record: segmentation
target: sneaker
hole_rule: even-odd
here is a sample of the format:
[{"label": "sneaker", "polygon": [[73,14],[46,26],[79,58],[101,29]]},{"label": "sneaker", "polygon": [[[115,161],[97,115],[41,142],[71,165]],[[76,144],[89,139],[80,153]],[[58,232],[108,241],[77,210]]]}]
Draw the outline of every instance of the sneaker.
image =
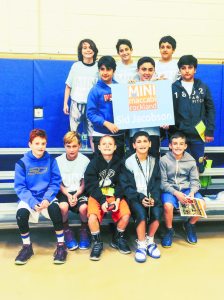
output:
[{"label": "sneaker", "polygon": [[143,243],[139,243],[139,241],[137,241],[137,248],[135,254],[135,261],[141,263],[145,262],[147,258],[147,246],[146,243],[144,247]]},{"label": "sneaker", "polygon": [[103,250],[103,242],[94,242],[91,252],[90,256],[90,260],[92,260],[96,261],[100,260],[100,257]]},{"label": "sneaker", "polygon": [[15,264],[20,265],[26,264],[29,259],[30,259],[33,254],[34,256],[34,253],[32,248],[32,244],[24,244],[22,248],[19,252],[15,260]]},{"label": "sneaker", "polygon": [[171,229],[167,229],[167,233],[166,234],[163,238],[161,244],[163,247],[167,248],[171,247],[173,239],[175,233],[173,228]]},{"label": "sneaker", "polygon": [[69,228],[67,229],[65,229],[64,232],[65,243],[67,248],[69,249],[67,250],[71,250],[71,251],[76,249],[78,248],[78,244],[74,237],[72,230]]},{"label": "sneaker", "polygon": [[191,244],[196,244],[197,242],[197,237],[195,229],[195,225],[193,224],[188,223],[190,222],[186,222],[183,224],[183,228],[186,234],[187,241]]},{"label": "sneaker", "polygon": [[160,251],[155,243],[151,243],[153,244],[149,244],[147,247],[147,254],[151,257],[156,259],[160,258],[161,254]]},{"label": "sneaker", "polygon": [[90,248],[91,243],[88,231],[88,229],[84,227],[81,227],[80,230],[80,239],[78,247],[79,245],[79,249],[84,250]]},{"label": "sneaker", "polygon": [[66,247],[64,243],[57,243],[57,247],[54,253],[54,263],[57,264],[61,264],[65,263],[67,255],[67,252]]},{"label": "sneaker", "polygon": [[119,250],[120,253],[125,254],[130,254],[131,252],[131,251],[128,245],[127,241],[124,236],[124,235],[123,231],[122,233],[118,232],[120,233],[116,233],[113,238],[111,243],[111,247],[112,247]]}]

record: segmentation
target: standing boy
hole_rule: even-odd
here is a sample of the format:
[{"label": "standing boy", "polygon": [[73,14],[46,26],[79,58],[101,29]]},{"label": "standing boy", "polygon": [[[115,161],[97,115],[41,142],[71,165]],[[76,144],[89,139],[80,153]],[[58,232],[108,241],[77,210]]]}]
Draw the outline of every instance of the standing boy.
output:
[{"label": "standing boy", "polygon": [[[153,258],[160,258],[160,252],[154,241],[154,236],[159,226],[159,221],[162,214],[162,204],[160,198],[160,172],[158,159],[149,155],[149,151],[151,144],[150,138],[147,132],[139,131],[133,137],[133,146],[136,152],[129,157],[125,162],[125,167],[121,175],[121,184],[131,209],[132,215],[135,219],[137,235],[137,249],[135,255],[135,261],[140,262],[146,262],[147,254]],[[147,230],[147,222],[149,218],[150,224]]]},{"label": "standing boy", "polygon": [[174,51],[175,53],[176,45],[176,40],[171,36],[165,36],[160,39],[159,44],[159,48],[161,56],[159,60],[154,63],[156,63],[155,67],[156,73],[159,79],[168,79],[172,82],[177,81],[179,72],[177,64],[177,60],[176,60],[172,58]]},{"label": "standing boy", "polygon": [[[89,92],[91,88],[96,82],[98,78],[97,64],[96,61],[98,50],[95,44],[92,40],[88,39],[84,39],[79,42],[78,48],[78,62],[75,62],[72,66],[67,79],[66,84],[64,96],[64,105],[63,110],[66,115],[70,114],[70,131],[77,131],[80,123],[84,120],[84,128],[87,129],[90,140],[91,147],[93,150],[92,137],[92,125],[90,121],[86,117],[86,109],[87,97]],[[71,96],[71,100],[70,113],[69,111],[68,104],[69,96]]]},{"label": "standing boy", "polygon": [[89,196],[88,203],[88,220],[90,231],[91,231],[93,244],[90,256],[90,260],[99,260],[103,249],[103,243],[100,236],[100,223],[101,223],[105,213],[112,211],[112,218],[117,225],[117,228],[112,240],[111,245],[114,248],[118,249],[120,253],[127,254],[131,252],[129,247],[124,237],[124,233],[129,221],[130,215],[130,211],[126,202],[123,198],[123,193],[119,183],[119,175],[121,171],[121,159],[115,155],[116,146],[114,138],[106,134],[105,136],[101,137],[99,143],[99,148],[100,154],[93,159],[88,166],[85,175],[85,184],[86,190]]},{"label": "standing boy", "polygon": [[121,57],[121,61],[117,63],[117,65],[116,72],[114,76],[115,80],[119,83],[123,83],[127,84],[130,80],[133,80],[136,76],[137,74],[136,70],[137,66],[136,62],[133,61],[132,54],[133,50],[132,45],[130,41],[126,39],[119,39],[116,45],[117,54]]},{"label": "standing boy", "polygon": [[[160,159],[161,177],[162,200],[164,207],[164,214],[167,231],[162,240],[162,246],[167,248],[171,247],[174,234],[174,230],[172,225],[174,208],[179,209],[179,202],[184,203],[188,202],[188,197],[192,198],[196,197],[202,199],[203,206],[205,207],[205,204],[201,195],[198,191],[200,187],[199,176],[194,158],[190,154],[185,151],[187,147],[185,135],[178,132],[171,136],[169,145],[170,151]],[[195,230],[195,225],[199,218],[195,216],[189,219],[183,226],[186,233],[187,241],[192,244],[197,244],[197,238]]]},{"label": "standing boy", "polygon": [[116,69],[116,63],[113,57],[109,56],[104,56],[99,59],[98,64],[99,74],[100,78],[97,83],[90,91],[88,96],[87,107],[87,115],[88,119],[92,122],[94,131],[93,132],[93,139],[95,151],[97,153],[99,153],[98,145],[100,140],[103,135],[113,135],[117,146],[116,152],[119,157],[124,157],[124,132],[119,130],[116,124],[114,124],[114,120],[112,102],[112,96],[110,84],[117,83],[113,78],[114,73]]},{"label": "standing boy", "polygon": [[57,247],[54,256],[54,264],[61,264],[65,262],[67,254],[66,248],[64,242],[64,238],[62,217],[60,209],[58,205],[54,200],[60,188],[61,178],[56,160],[49,155],[45,150],[46,150],[47,137],[45,131],[40,129],[35,129],[30,132],[29,145],[31,151],[27,152],[22,159],[17,162],[15,168],[15,190],[19,200],[18,208],[16,217],[22,240],[23,246],[15,260],[15,263],[20,265],[25,264],[34,253],[30,239],[29,221],[33,221],[37,222],[40,214],[49,215],[53,223],[57,239]]},{"label": "standing boy", "polygon": [[[89,159],[81,153],[80,154],[79,150],[81,146],[81,142],[79,134],[73,131],[70,131],[65,134],[63,141],[66,152],[60,156],[56,158],[60,171],[62,178],[62,183],[60,187],[60,191],[57,196],[62,214],[63,219],[65,240],[66,245],[69,250],[73,250],[79,247],[79,249],[86,249],[90,247],[90,242],[88,234],[87,215],[87,204],[88,200],[84,192],[84,173],[88,164],[89,164]],[[68,214],[69,210],[75,213],[79,213],[81,221],[80,236],[79,245],[74,237],[72,230],[69,228],[68,219]]]},{"label": "standing boy", "polygon": [[[175,127],[171,131],[181,131],[186,135],[188,142],[188,149],[187,149],[196,161],[200,173],[204,172],[204,152],[205,142],[211,142],[214,140],[215,118],[215,107],[208,87],[200,79],[195,79],[195,75],[197,67],[197,59],[191,55],[184,55],[178,60],[178,65],[181,75],[181,79],[172,84],[172,88],[175,120]],[[200,125],[205,126],[204,139],[202,139],[195,126]]]}]

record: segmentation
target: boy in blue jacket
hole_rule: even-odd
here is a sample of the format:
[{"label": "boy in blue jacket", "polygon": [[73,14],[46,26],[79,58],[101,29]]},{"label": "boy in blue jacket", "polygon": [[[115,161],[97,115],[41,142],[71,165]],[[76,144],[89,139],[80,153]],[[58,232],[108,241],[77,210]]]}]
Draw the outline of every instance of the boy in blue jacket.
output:
[{"label": "boy in blue jacket", "polygon": [[61,212],[58,204],[53,201],[60,188],[61,178],[58,166],[56,160],[49,155],[45,150],[46,150],[47,137],[45,131],[40,129],[35,129],[30,132],[29,147],[32,149],[24,155],[24,157],[17,162],[15,168],[15,190],[19,200],[18,208],[16,216],[17,222],[20,232],[23,244],[22,248],[15,259],[15,264],[21,265],[25,264],[34,253],[33,252],[29,231],[29,221],[37,222],[40,214],[41,213],[52,220],[57,238],[57,247],[54,256],[54,264],[61,264],[65,262],[67,253],[64,241],[63,225]]},{"label": "boy in blue jacket", "polygon": [[112,56],[104,56],[99,59],[98,64],[99,74],[100,78],[97,83],[90,91],[87,102],[87,117],[93,125],[93,140],[95,152],[99,154],[99,150],[98,147],[100,139],[103,135],[111,135],[114,137],[117,148],[116,152],[119,157],[124,157],[124,132],[119,130],[116,124],[114,124],[114,120],[112,102],[112,96],[110,84],[117,83],[113,78],[114,73],[116,69],[116,62]]},{"label": "boy in blue jacket", "polygon": [[[175,82],[172,86],[175,121],[175,128],[171,127],[171,133],[178,131],[180,131],[187,137],[188,143],[187,151],[191,154],[196,161],[199,172],[203,174],[204,168],[204,152],[205,142],[211,142],[214,140],[215,118],[215,109],[211,94],[207,86],[200,79],[195,79],[195,75],[197,67],[197,59],[191,55],[183,55],[178,62],[178,67],[180,71],[181,78]],[[197,130],[196,125],[204,123],[205,127],[204,138],[202,139]]]}]

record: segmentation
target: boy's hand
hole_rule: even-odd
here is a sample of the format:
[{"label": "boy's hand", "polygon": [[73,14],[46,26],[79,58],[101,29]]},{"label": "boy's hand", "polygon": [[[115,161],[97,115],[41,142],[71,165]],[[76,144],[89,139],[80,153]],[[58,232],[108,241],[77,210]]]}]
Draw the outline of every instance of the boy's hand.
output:
[{"label": "boy's hand", "polygon": [[169,128],[169,125],[166,124],[161,126],[160,127],[166,130],[170,129]]},{"label": "boy's hand", "polygon": [[210,142],[214,141],[214,137],[205,136],[205,142],[209,143]]},{"label": "boy's hand", "polygon": [[72,195],[70,194],[69,198],[68,196],[68,201],[71,207],[73,207],[77,204],[78,200],[77,194]]},{"label": "boy's hand", "polygon": [[178,200],[179,201],[183,204],[187,204],[188,200],[187,201],[186,195],[179,191],[175,191],[174,195],[174,197],[175,195]]},{"label": "boy's hand", "polygon": [[120,198],[118,198],[113,202],[109,204],[114,204],[115,206],[115,207],[112,211],[112,212],[116,212],[119,208],[120,200]]},{"label": "boy's hand", "polygon": [[106,121],[102,124],[107,128],[107,129],[113,133],[117,133],[119,130],[116,124]]},{"label": "boy's hand", "polygon": [[69,109],[68,104],[64,104],[63,110],[64,114],[69,115]]},{"label": "boy's hand", "polygon": [[154,206],[154,199],[153,198],[149,198],[145,197],[144,199],[143,197],[142,203],[144,207],[147,207]]},{"label": "boy's hand", "polygon": [[40,204],[36,204],[38,205],[35,205],[34,210],[35,208],[35,211],[40,213],[42,209],[41,208]]},{"label": "boy's hand", "polygon": [[43,209],[48,208],[48,207],[50,204],[48,200],[44,199],[41,203],[41,209]]},{"label": "boy's hand", "polygon": [[101,210],[102,208],[103,212],[107,213],[105,212],[108,212],[107,208],[108,210],[108,202],[106,201],[101,205]]}]

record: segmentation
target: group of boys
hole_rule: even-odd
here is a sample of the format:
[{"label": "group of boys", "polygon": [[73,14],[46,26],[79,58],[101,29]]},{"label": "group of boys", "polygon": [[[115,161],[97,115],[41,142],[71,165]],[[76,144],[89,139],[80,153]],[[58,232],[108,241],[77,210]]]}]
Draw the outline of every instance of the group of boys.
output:
[{"label": "group of boys", "polygon": [[[100,236],[100,224],[105,213],[111,212],[116,228],[110,245],[125,254],[131,252],[124,234],[131,214],[135,221],[137,236],[137,247],[134,258],[138,262],[145,262],[148,255],[154,258],[160,258],[160,252],[154,240],[164,208],[164,215],[167,231],[162,240],[162,247],[171,247],[174,234],[172,223],[174,208],[178,208],[178,202],[187,203],[193,197],[202,198],[198,191],[200,187],[198,170],[203,173],[204,163],[204,143],[194,126],[203,121],[206,126],[205,142],[213,141],[214,129],[214,105],[207,86],[194,77],[197,66],[197,59],[190,55],[181,56],[176,67],[172,60],[172,55],[176,47],[176,42],[171,36],[160,39],[161,61],[156,64],[151,57],[140,58],[135,69],[132,57],[132,46],[129,40],[118,40],[117,51],[122,60],[116,69],[116,62],[112,56],[102,56],[97,63],[99,78],[88,93],[89,86],[95,79],[97,48],[91,40],[81,41],[79,46],[80,62],[80,71],[85,77],[85,68],[94,66],[94,71],[90,75],[88,88],[84,85],[77,90],[72,86],[73,78],[78,78],[74,64],[66,82],[64,112],[68,114],[68,99],[70,91],[72,100],[70,115],[70,124],[76,126],[64,136],[65,153],[55,160],[45,151],[47,139],[44,131],[38,129],[31,131],[29,143],[31,150],[16,164],[15,189],[20,201],[17,213],[17,221],[23,242],[23,246],[16,259],[16,264],[24,264],[33,254],[32,245],[30,241],[28,221],[33,217],[38,217],[39,213],[48,214],[53,223],[57,238],[57,246],[54,256],[54,263],[59,264],[65,262],[67,254],[66,245],[69,250],[89,248],[91,243],[88,232],[89,227],[92,238],[91,260],[99,260],[103,249],[103,243]],[[180,78],[172,84],[175,119],[175,126],[162,126],[163,130],[169,128],[170,135],[169,152],[160,159],[160,127],[147,127],[131,131],[129,143],[134,152],[122,163],[125,153],[125,134],[114,122],[111,88],[109,84],[131,80],[169,79],[174,82],[178,75],[178,67]],[[81,145],[80,137],[76,132],[81,116],[86,113],[92,146],[95,152],[92,162],[79,152]],[[80,241],[77,243],[68,224],[68,210],[79,212],[81,220]],[[188,242],[194,244],[198,242],[194,227],[199,217],[193,217],[184,224]]]}]

